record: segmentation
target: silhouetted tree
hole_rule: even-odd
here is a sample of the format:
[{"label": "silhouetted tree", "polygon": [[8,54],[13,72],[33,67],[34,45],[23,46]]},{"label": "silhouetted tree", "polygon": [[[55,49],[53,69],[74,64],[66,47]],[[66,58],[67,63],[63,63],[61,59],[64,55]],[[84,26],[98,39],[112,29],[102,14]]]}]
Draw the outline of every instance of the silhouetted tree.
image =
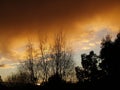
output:
[{"label": "silhouetted tree", "polygon": [[108,73],[111,71],[109,69],[111,68],[110,64],[111,66],[110,62],[111,64],[111,60],[113,56],[113,43],[109,34],[108,36],[107,34],[106,38],[103,39],[101,44],[102,46],[101,47],[100,56],[102,60],[102,64],[101,62],[100,66],[102,69],[103,70]]},{"label": "silhouetted tree", "polygon": [[27,77],[23,79],[27,79],[27,83],[35,84],[37,80],[37,71],[36,64],[33,54],[34,51],[33,46],[31,41],[29,39],[27,46],[26,45],[27,49],[27,59],[25,61],[21,62],[19,66],[18,67],[18,76],[20,76],[20,77],[25,75]]},{"label": "silhouetted tree", "polygon": [[71,48],[66,47],[66,43],[65,38],[62,32],[56,35],[53,42],[54,42],[51,47],[52,48],[49,48],[47,40],[42,38],[42,39],[39,40],[39,49],[35,50],[31,41],[29,39],[27,46],[27,59],[24,61],[20,62],[19,67],[18,65],[18,70],[17,74],[13,75],[9,77],[8,76],[8,81],[19,82],[25,81],[23,82],[28,83],[34,84],[38,81],[47,82],[49,78],[55,75],[58,75],[61,79],[68,80],[68,79],[72,81],[73,80],[74,68],[73,56]]},{"label": "silhouetted tree", "polygon": [[87,72],[78,66],[76,68],[75,66],[76,76],[79,81],[80,82],[84,82],[86,78],[86,74]]},{"label": "silhouetted tree", "polygon": [[54,65],[55,69],[55,74],[61,75],[60,76],[60,77],[65,78],[69,76],[71,72],[72,74],[74,67],[72,52],[70,48],[69,50],[66,46],[65,35],[64,36],[63,32],[60,32],[56,34],[54,41],[53,49],[51,55],[51,59],[55,61]]},{"label": "silhouetted tree", "polygon": [[99,56],[98,56],[93,52],[95,51],[91,51],[88,55],[86,54],[82,54],[81,57],[81,62],[83,69],[80,69],[80,67],[76,67],[75,69],[76,71],[76,75],[79,81],[96,81],[99,77],[98,73],[99,75],[99,63],[98,63],[100,59]]},{"label": "silhouetted tree", "polygon": [[[83,67],[85,69],[85,71],[87,71],[89,76],[88,77],[90,78],[91,81],[92,79],[96,79],[97,77],[95,77],[96,73],[98,71],[97,63],[98,63],[98,56],[93,51],[90,52],[89,55],[86,56],[86,60],[84,58],[82,58],[82,65],[83,65]],[[85,66],[84,64],[87,63],[88,66],[84,67]],[[85,61],[87,61],[85,62]]]},{"label": "silhouetted tree", "polygon": [[113,54],[114,58],[112,62],[113,72],[115,75],[116,79],[120,80],[120,76],[119,78],[120,74],[120,62],[119,64],[120,56],[120,31],[117,35],[117,36],[114,42],[114,48],[113,52],[115,52]]},{"label": "silhouetted tree", "polygon": [[50,58],[50,54],[49,56],[50,52],[49,54],[50,50],[50,49],[48,45],[47,38],[47,37],[40,39],[39,37],[39,49],[40,53],[38,57],[39,58],[38,61],[37,65],[39,78],[42,79],[43,82],[47,82],[49,77],[50,77],[51,73],[50,71],[50,67],[51,67],[49,62]]},{"label": "silhouetted tree", "polygon": [[[37,63],[40,80],[42,78],[45,83],[48,79],[50,77],[57,74],[58,75],[60,75],[60,77],[66,80],[68,80],[68,79],[73,73],[74,65],[72,56],[73,54],[72,55],[72,51],[69,47],[69,50],[67,46],[66,48],[66,44],[65,37],[62,32],[58,33],[57,33],[53,41],[53,45],[52,43],[53,46],[48,45],[47,39],[46,37],[39,40],[39,48],[40,54],[38,58],[39,58],[38,63]],[[71,79],[72,81],[72,78]]]},{"label": "silhouetted tree", "polygon": [[116,38],[113,42],[111,39],[110,35],[106,36],[106,37],[102,43],[101,51],[100,52],[100,56],[102,59],[102,64],[101,62],[100,66],[102,69],[102,70],[106,71],[107,74],[105,75],[107,76],[109,80],[115,81],[116,80],[120,80],[119,76],[120,74],[119,75],[120,71],[120,66],[119,62],[120,56],[120,33],[118,33]]},{"label": "silhouetted tree", "polygon": [[[108,35],[102,40],[100,54],[98,57],[92,50],[89,54],[90,55],[84,54],[81,55],[82,63],[81,61],[83,69],[79,68],[81,67],[77,67],[75,68],[76,72],[76,75],[80,82],[81,81],[87,79],[87,81],[89,80],[93,82],[93,85],[94,84],[97,86],[106,87],[112,87],[116,88],[116,87],[118,88],[119,87],[118,83],[120,79],[120,62],[119,64],[120,56],[120,33],[118,33],[115,39],[115,40],[112,41],[112,39],[110,35]],[[96,81],[96,84],[94,83],[94,81]]]}]

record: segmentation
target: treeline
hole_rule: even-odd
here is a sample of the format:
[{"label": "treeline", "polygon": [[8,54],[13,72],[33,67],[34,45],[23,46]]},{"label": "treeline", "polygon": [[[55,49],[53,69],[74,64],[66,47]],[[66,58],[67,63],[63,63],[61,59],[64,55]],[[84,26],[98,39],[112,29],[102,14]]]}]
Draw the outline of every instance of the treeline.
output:
[{"label": "treeline", "polygon": [[65,36],[63,32],[60,32],[55,35],[52,45],[51,43],[51,47],[48,43],[49,41],[48,42],[47,37],[39,38],[39,47],[35,52],[35,48],[31,40],[28,40],[28,44],[26,46],[27,51],[26,60],[20,63],[20,65],[18,67],[18,71],[17,73],[10,76],[8,76],[7,82],[22,83],[38,84],[37,83],[43,84],[46,83],[51,76],[55,75],[59,75],[61,79],[69,81],[73,81],[74,79],[73,74],[75,74],[74,66],[73,57],[72,49],[71,48],[66,46],[66,41]]},{"label": "treeline", "polygon": [[[101,42],[101,47],[100,54],[98,55],[93,52],[95,51],[90,51],[90,53],[89,54],[85,54],[85,53],[81,55],[81,63],[82,67],[77,66],[76,68],[74,65],[73,58],[73,54],[71,48],[69,48],[66,46],[65,35],[64,37],[63,33],[60,33],[55,36],[55,37],[53,46],[48,49],[48,47],[46,44],[47,40],[45,39],[40,40],[39,48],[39,52],[36,57],[33,54],[33,46],[31,42],[28,43],[27,48],[28,56],[26,61],[20,63],[18,70],[18,73],[11,76],[9,76],[7,81],[11,83],[18,83],[36,85],[37,85],[38,82],[40,85],[40,87],[51,87],[75,89],[90,89],[90,88],[94,89],[103,88],[101,89],[112,87],[115,89],[115,88],[119,88],[120,72],[120,62],[119,64],[120,56],[120,33],[117,34],[115,39],[113,41],[111,35],[107,35]],[[74,82],[73,84],[73,80],[75,80],[75,77],[73,76],[76,76],[78,82]]]},{"label": "treeline", "polygon": [[113,41],[112,38],[110,35],[108,35],[104,38],[103,39],[101,43],[101,46],[100,55],[97,55],[93,52],[95,51],[89,51],[91,52],[87,55],[88,54],[82,54],[81,57],[81,61],[82,59],[81,63],[83,68],[77,67],[75,68],[76,72],[76,75],[79,81],[79,83],[83,83],[91,86],[89,87],[93,87],[92,86],[97,89],[98,88],[105,88],[103,89],[112,88],[117,89],[119,88],[120,74],[120,62],[119,64],[120,56],[120,34],[119,32],[116,36],[116,37]]}]

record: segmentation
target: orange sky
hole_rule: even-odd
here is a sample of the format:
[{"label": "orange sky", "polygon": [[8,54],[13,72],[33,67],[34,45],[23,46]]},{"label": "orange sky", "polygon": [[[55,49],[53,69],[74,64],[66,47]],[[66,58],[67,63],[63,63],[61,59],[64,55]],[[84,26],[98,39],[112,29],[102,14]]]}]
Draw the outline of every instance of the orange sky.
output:
[{"label": "orange sky", "polygon": [[41,36],[41,37],[47,34],[48,38],[52,39],[51,36],[55,33],[61,30],[63,30],[66,34],[67,39],[69,40],[74,50],[76,56],[75,57],[75,61],[76,63],[80,62],[80,54],[85,52],[85,53],[91,50],[95,50],[96,53],[100,52],[99,51],[100,41],[105,35],[109,33],[113,35],[119,30],[120,26],[120,17],[119,19],[120,13],[120,0],[10,0],[0,0],[0,72],[1,76],[6,74],[6,70],[11,69],[10,73],[11,71],[12,73],[12,68],[14,71],[15,64],[18,64],[18,59],[22,59],[21,55],[25,54],[24,53],[25,46],[27,42],[27,38],[31,36],[31,37],[36,44],[37,40],[37,35]]}]

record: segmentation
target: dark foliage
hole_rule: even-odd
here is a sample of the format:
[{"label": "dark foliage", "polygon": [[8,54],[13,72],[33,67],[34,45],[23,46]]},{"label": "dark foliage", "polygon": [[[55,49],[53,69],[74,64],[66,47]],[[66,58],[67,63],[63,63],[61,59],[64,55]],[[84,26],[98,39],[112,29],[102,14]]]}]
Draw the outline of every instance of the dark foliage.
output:
[{"label": "dark foliage", "polygon": [[86,54],[82,54],[81,56],[81,60],[82,62],[81,63],[83,68],[76,67],[75,69],[76,71],[76,75],[80,83],[81,81],[84,82],[94,82],[99,79],[100,79],[100,75],[99,77],[100,73],[102,73],[100,69],[99,71],[99,63],[98,63],[100,59],[92,50],[88,55]]},{"label": "dark foliage", "polygon": [[102,63],[100,65],[101,68],[107,73],[106,76],[107,81],[105,81],[115,87],[118,87],[118,84],[120,80],[120,62],[119,64],[120,56],[120,33],[118,33],[116,38],[113,42],[110,37],[111,36],[108,36],[104,39],[102,43],[102,47],[100,52],[100,56],[102,59]]},{"label": "dark foliage", "polygon": [[111,39],[110,35],[107,35],[106,38],[103,39],[101,45],[100,55],[98,57],[92,50],[88,55],[86,54],[82,54],[81,57],[82,62],[81,63],[83,68],[81,69],[80,67],[76,67],[75,69],[76,71],[76,75],[78,79],[80,84],[82,83],[83,85],[84,87],[84,85],[88,87],[90,86],[95,88],[99,87],[97,88],[119,88],[120,74],[120,62],[119,64],[120,56],[120,33],[118,33],[116,38],[113,42]]}]

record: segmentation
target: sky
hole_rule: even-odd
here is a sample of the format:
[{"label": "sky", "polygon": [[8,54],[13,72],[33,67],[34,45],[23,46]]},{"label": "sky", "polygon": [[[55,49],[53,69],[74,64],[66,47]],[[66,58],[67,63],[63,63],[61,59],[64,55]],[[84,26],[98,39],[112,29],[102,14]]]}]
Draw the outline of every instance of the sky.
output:
[{"label": "sky", "polygon": [[106,36],[104,35],[110,34],[114,37],[117,32],[119,31],[120,25],[120,0],[0,0],[0,76],[1,74],[3,79],[4,78],[11,73],[16,72],[16,68],[19,63],[19,61],[23,59],[25,51],[25,46],[29,37],[35,42],[33,43],[37,43],[38,41],[37,42],[38,35],[42,37],[41,38],[47,34],[48,38],[51,39],[53,35],[57,32],[61,31],[61,30],[65,32],[67,40],[68,40],[73,49],[74,55],[74,60],[76,64],[76,65],[80,65],[80,55],[83,53],[89,53],[90,50],[94,50],[98,55],[99,53],[101,40]]}]

